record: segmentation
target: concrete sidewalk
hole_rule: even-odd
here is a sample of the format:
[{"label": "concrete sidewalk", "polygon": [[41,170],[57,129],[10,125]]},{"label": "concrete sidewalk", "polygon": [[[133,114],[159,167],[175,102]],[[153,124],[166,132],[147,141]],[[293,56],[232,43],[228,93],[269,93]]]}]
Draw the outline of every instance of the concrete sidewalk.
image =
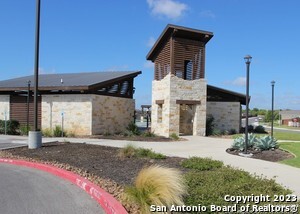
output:
[{"label": "concrete sidewalk", "polygon": [[54,141],[67,141],[77,143],[83,143],[118,147],[122,147],[130,143],[139,147],[150,148],[157,152],[165,154],[169,156],[189,157],[193,156],[206,157],[210,157],[213,159],[223,161],[225,165],[229,165],[238,168],[242,169],[256,175],[262,175],[265,177],[274,179],[280,184],[292,190],[297,195],[300,197],[300,168],[297,168],[282,164],[255,159],[246,158],[228,154],[225,150],[230,147],[233,141],[232,139],[224,139],[207,137],[193,136],[183,136],[188,141],[166,142],[148,142],[116,140],[100,139],[67,138],[43,138],[43,143]]}]

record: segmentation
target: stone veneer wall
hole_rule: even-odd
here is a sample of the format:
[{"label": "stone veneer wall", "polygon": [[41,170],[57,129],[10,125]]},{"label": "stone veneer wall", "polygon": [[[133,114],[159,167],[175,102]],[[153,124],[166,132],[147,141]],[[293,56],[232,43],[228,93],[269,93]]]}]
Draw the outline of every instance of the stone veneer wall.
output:
[{"label": "stone veneer wall", "polygon": [[228,131],[231,129],[235,129],[238,133],[240,129],[241,117],[241,110],[240,103],[238,102],[207,102],[207,115],[211,114],[214,118],[214,120],[215,128],[224,131]]},{"label": "stone veneer wall", "polygon": [[5,111],[6,113],[6,117],[7,121],[9,119],[10,103],[10,96],[8,95],[0,95],[0,120],[4,120],[5,118]]},{"label": "stone veneer wall", "polygon": [[[169,73],[166,77],[159,81],[154,80],[152,83],[152,115],[151,128],[154,133],[160,135],[169,137],[173,133],[179,135],[180,121],[180,104],[176,104],[176,100],[193,100],[202,102],[198,105],[194,105],[193,132],[192,130],[193,135],[205,135],[206,117],[206,90],[207,88],[205,79],[191,80],[185,80],[177,77]],[[164,103],[161,105],[156,104],[156,100],[164,100]],[[159,116],[160,108],[162,106],[161,122],[159,121],[160,115]]]},{"label": "stone veneer wall", "polygon": [[95,134],[118,133],[125,131],[126,128],[130,122],[133,122],[133,119],[135,107],[135,103],[134,99],[123,98],[106,96],[96,95],[92,95],[93,100],[92,109],[93,107],[92,114],[92,133]]},{"label": "stone veneer wall", "polygon": [[52,130],[57,125],[62,125],[62,120],[61,113],[64,112],[64,130],[75,135],[89,135],[110,133],[114,133],[124,131],[128,124],[132,121],[135,107],[135,103],[133,99],[131,99],[89,94],[83,94],[81,95],[42,95],[42,129],[50,128]]},{"label": "stone veneer wall", "polygon": [[42,130],[48,128],[52,129],[57,125],[62,126],[62,111],[64,114],[64,130],[70,133],[74,133],[76,135],[91,135],[92,125],[91,121],[92,121],[92,95],[43,95],[42,98]]}]

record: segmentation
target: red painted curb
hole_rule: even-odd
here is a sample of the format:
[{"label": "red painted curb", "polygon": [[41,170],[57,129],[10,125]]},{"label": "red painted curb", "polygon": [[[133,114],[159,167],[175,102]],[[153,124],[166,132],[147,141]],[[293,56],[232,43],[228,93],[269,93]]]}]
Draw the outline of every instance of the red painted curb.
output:
[{"label": "red painted curb", "polygon": [[41,170],[52,174],[62,178],[71,182],[79,187],[85,191],[95,199],[105,211],[108,214],[128,214],[124,207],[111,195],[102,189],[86,179],[74,173],[49,165],[21,160],[7,159],[0,158],[0,162],[5,163],[16,165],[29,167]]}]

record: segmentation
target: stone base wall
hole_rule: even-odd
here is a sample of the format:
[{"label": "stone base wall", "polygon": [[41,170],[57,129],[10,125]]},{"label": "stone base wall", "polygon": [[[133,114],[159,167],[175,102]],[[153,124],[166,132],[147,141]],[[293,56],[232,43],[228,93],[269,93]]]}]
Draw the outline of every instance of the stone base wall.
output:
[{"label": "stone base wall", "polygon": [[[166,77],[159,81],[155,80],[152,83],[152,97],[151,118],[151,131],[158,135],[163,136],[169,137],[170,119],[169,114],[170,116],[170,82],[169,75],[166,76]],[[163,101],[163,104],[157,104],[155,102],[159,100]]]},{"label": "stone base wall", "polygon": [[0,95],[0,120],[4,120],[5,118],[5,112],[6,114],[6,119],[9,120],[10,103],[10,96],[8,95]]},{"label": "stone base wall", "polygon": [[228,131],[232,129],[235,129],[238,133],[240,129],[241,117],[240,119],[241,112],[240,103],[238,102],[207,102],[207,115],[211,115],[215,118],[214,119],[215,128],[220,130],[223,131]]},{"label": "stone base wall", "polygon": [[[165,78],[159,81],[154,80],[152,84],[152,119],[151,128],[154,133],[160,135],[168,137],[173,133],[179,135],[181,130],[185,130],[187,126],[188,127],[192,127],[191,133],[194,135],[205,135],[206,117],[206,82],[204,79],[194,80],[191,81],[182,79],[170,74],[168,74]],[[199,101],[202,104],[192,105],[192,115],[187,116],[193,118],[191,119],[184,118],[186,115],[182,114],[180,115],[180,108],[182,107],[182,104],[176,104],[177,100],[186,100]],[[157,104],[157,101],[163,101],[163,104]],[[182,124],[186,122],[184,121],[188,121],[192,124]],[[180,127],[180,123],[184,126],[185,127]],[[180,120],[180,116],[182,117],[182,120]]]},{"label": "stone base wall", "polygon": [[97,95],[92,95],[93,100],[92,109],[93,107],[92,116],[92,133],[94,134],[119,133],[125,131],[129,123],[133,121],[134,112],[135,108],[135,101],[132,99],[123,98]]},{"label": "stone base wall", "polygon": [[64,130],[70,133],[77,135],[92,135],[110,133],[111,134],[124,131],[129,123],[133,121],[133,117],[135,106],[135,101],[132,99],[114,97],[97,95],[84,95],[42,95],[42,130],[48,128],[51,130],[57,125],[62,126],[62,114],[63,112]]},{"label": "stone base wall", "polygon": [[92,96],[90,95],[43,95],[42,98],[42,126],[42,130],[48,128],[52,131],[56,125],[62,126],[62,112],[63,114],[64,128],[67,132],[72,133],[76,135],[92,135],[92,130]]}]

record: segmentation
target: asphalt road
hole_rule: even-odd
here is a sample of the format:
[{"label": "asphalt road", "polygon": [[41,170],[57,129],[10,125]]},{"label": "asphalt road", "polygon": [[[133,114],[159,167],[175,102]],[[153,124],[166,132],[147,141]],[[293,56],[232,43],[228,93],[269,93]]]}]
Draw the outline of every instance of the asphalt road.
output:
[{"label": "asphalt road", "polygon": [[93,214],[98,213],[103,214],[105,213],[95,200],[94,200],[86,193],[78,187],[69,182],[48,173],[34,169],[2,163],[0,163],[0,213],[3,214],[55,214],[59,213],[68,214]]},{"label": "asphalt road", "polygon": [[[275,127],[272,129],[277,132],[293,133],[298,133],[300,136],[300,130],[287,129]],[[271,130],[271,127],[265,127],[266,130]]]}]

